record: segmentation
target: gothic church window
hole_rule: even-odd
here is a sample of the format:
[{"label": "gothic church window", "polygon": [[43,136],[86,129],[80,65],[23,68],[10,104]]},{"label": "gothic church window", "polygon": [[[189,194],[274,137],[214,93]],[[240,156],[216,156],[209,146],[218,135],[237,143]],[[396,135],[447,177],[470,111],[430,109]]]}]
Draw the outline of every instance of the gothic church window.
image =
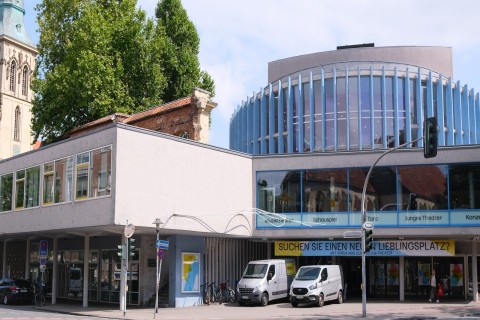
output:
[{"label": "gothic church window", "polygon": [[10,91],[14,91],[15,89],[15,79],[16,69],[16,65],[15,61],[13,61],[11,62],[10,71]]},{"label": "gothic church window", "polygon": [[27,92],[28,84],[28,67],[26,66],[25,65],[22,71],[22,95],[26,96],[28,91]]},{"label": "gothic church window", "polygon": [[16,141],[20,141],[20,129],[21,113],[20,108],[18,105],[15,110],[14,129],[14,140]]}]

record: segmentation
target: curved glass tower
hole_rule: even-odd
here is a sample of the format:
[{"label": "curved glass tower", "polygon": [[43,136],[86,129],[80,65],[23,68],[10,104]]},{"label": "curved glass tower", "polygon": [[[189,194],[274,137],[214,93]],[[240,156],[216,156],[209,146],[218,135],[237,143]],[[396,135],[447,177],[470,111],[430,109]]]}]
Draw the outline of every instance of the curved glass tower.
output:
[{"label": "curved glass tower", "polygon": [[[230,148],[251,154],[271,154],[386,149],[423,137],[423,120],[428,117],[437,116],[439,133],[439,146],[467,145],[480,143],[480,117],[479,94],[458,81],[454,83],[451,59],[451,48],[437,47],[377,47],[361,45],[281,60],[269,63],[269,85],[239,106],[231,118],[230,129]],[[408,147],[423,147],[422,140]]]}]

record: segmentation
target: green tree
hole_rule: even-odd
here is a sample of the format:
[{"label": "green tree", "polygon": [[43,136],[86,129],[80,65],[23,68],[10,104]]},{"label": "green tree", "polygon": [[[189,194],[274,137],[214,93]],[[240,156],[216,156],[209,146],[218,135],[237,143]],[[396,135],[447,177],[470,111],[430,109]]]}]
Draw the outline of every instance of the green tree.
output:
[{"label": "green tree", "polygon": [[215,86],[212,77],[205,71],[200,71],[200,64],[198,58],[200,40],[195,25],[190,21],[185,9],[183,7],[180,0],[160,0],[157,5],[155,14],[157,21],[157,34],[166,36],[165,46],[162,48],[161,55],[160,65],[168,81],[167,86],[162,96],[165,101],[169,101],[189,95],[194,87],[199,87],[210,92],[213,97],[215,93]]},{"label": "green tree", "polygon": [[40,135],[47,144],[75,127],[113,113],[133,113],[162,102],[161,96],[166,86],[166,80],[159,64],[162,49],[165,45],[166,38],[156,31],[154,22],[146,17],[145,12],[136,8],[136,0],[44,0],[36,6],[40,37],[36,73],[32,86],[35,93],[32,111],[32,130],[36,141]]}]

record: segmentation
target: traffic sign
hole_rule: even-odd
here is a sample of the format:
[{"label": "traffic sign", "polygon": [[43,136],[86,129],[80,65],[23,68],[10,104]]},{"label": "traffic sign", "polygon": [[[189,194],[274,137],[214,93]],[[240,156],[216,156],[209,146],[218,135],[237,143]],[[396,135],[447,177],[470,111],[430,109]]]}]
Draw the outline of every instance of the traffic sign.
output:
[{"label": "traffic sign", "polygon": [[163,249],[167,250],[169,246],[169,241],[163,240],[156,240],[156,248]]},{"label": "traffic sign", "polygon": [[161,259],[163,259],[165,254],[165,250],[163,249],[159,249],[158,252],[158,257]]},{"label": "traffic sign", "polygon": [[46,265],[47,259],[45,258],[40,258],[40,265]]},{"label": "traffic sign", "polygon": [[45,272],[46,268],[46,265],[40,265],[40,270],[41,272]]},{"label": "traffic sign", "polygon": [[44,240],[41,240],[40,242],[39,253],[40,257],[44,257],[48,256],[48,241]]}]

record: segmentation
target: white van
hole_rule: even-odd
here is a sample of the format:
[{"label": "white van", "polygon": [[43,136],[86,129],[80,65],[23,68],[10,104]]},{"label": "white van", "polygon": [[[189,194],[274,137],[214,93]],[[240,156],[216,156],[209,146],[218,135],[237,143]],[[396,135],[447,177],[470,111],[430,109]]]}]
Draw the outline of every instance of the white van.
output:
[{"label": "white van", "polygon": [[291,262],[287,262],[284,260],[275,259],[273,260],[261,260],[249,262],[240,280],[237,285],[237,298],[239,305],[244,305],[247,303],[257,303],[266,306],[270,301],[287,297],[290,284],[294,277],[288,275],[287,269],[292,270]]},{"label": "white van", "polygon": [[324,305],[325,301],[335,300],[339,303],[343,303],[343,276],[342,271],[339,265],[312,265],[310,266],[304,266],[300,267],[292,283],[290,291],[290,301],[293,307],[297,307],[300,303],[315,304],[320,307]]}]

